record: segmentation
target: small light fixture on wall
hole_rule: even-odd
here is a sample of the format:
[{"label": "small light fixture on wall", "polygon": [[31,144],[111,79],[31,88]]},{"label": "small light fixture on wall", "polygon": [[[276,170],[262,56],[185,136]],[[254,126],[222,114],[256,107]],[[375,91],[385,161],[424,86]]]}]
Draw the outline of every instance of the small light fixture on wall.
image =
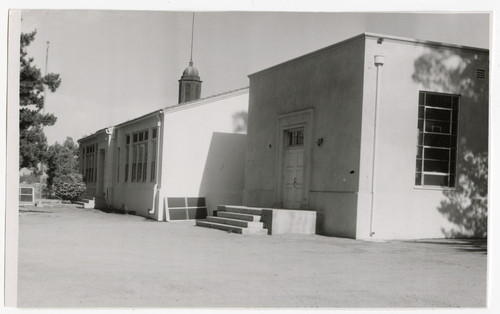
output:
[{"label": "small light fixture on wall", "polygon": [[316,142],[316,143],[318,147],[322,145],[324,140],[323,138],[319,138]]}]

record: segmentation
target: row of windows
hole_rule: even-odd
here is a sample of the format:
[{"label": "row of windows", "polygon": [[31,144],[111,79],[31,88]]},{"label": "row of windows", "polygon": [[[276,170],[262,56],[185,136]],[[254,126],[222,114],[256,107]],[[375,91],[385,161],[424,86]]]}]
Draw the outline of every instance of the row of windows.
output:
[{"label": "row of windows", "polygon": [[[149,132],[149,130],[143,130],[145,131],[135,132],[137,133],[132,133],[132,135],[128,134],[126,136],[126,143],[127,145],[130,144],[130,140],[132,136],[132,143],[136,143],[146,141],[148,140]],[[154,128],[153,131],[153,138],[156,138],[156,128]]]},{"label": "row of windows", "polygon": [[[421,91],[419,95],[418,110],[418,138],[416,159],[415,186],[430,186],[455,187],[458,125],[459,95],[425,92]],[[129,174],[131,182],[146,182],[148,175],[148,165],[150,182],[156,180],[157,128],[154,128],[126,135],[124,178],[125,183],[129,180]],[[83,148],[84,156],[83,169],[86,182],[96,182],[96,149],[95,144]],[[286,146],[299,146],[304,144],[304,133],[303,129],[288,130]],[[118,148],[118,169],[120,169],[120,148]],[[147,156],[149,146],[151,150],[151,156]],[[119,171],[116,180],[120,180]],[[148,138],[151,130],[151,139]]]},{"label": "row of windows", "polygon": [[[157,128],[153,128],[151,131],[151,139],[149,140],[150,129],[126,135],[124,178],[125,183],[129,181],[133,182],[146,182],[148,177],[148,169],[149,171],[149,180],[152,181],[156,180],[156,166],[157,144]],[[117,181],[120,181],[119,171],[120,173],[120,148],[118,148],[118,168]],[[148,149],[151,148],[151,156],[148,156]]]}]

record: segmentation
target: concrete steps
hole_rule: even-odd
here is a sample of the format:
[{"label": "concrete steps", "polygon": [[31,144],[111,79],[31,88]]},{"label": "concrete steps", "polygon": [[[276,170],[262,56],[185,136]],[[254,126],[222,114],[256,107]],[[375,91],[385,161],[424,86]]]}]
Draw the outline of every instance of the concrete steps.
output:
[{"label": "concrete steps", "polygon": [[81,206],[84,208],[90,209],[94,209],[95,207],[95,199],[93,198],[83,198],[79,201],[75,202],[76,204]]},{"label": "concrete steps", "polygon": [[229,225],[211,222],[210,222],[206,220],[197,220],[196,222],[196,226],[204,227],[221,230],[233,233],[244,234],[267,234],[267,230],[265,229],[259,229],[240,227]]},{"label": "concrete steps", "polygon": [[212,228],[240,234],[268,234],[267,228],[265,229],[261,220],[261,216],[262,210],[259,208],[253,208],[241,206],[222,206],[224,205],[218,207],[217,216],[207,216],[207,219],[196,221],[196,226]]},{"label": "concrete steps", "polygon": [[230,218],[219,217],[211,216],[207,216],[207,221],[216,223],[229,225],[247,228],[263,228],[263,223],[261,222],[249,221]]},{"label": "concrete steps", "polygon": [[248,221],[259,221],[261,220],[261,216],[259,215],[243,214],[239,213],[227,212],[221,211],[217,213],[217,216],[220,217],[236,219]]},{"label": "concrete steps", "polygon": [[245,214],[256,215],[261,215],[262,213],[262,209],[260,208],[241,206],[232,206],[222,205],[220,206],[219,206],[218,210],[220,210],[228,212]]}]

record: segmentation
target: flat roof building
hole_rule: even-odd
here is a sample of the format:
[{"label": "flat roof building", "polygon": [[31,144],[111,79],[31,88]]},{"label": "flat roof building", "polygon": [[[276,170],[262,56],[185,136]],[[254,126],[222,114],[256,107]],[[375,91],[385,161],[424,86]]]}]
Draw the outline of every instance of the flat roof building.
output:
[{"label": "flat roof building", "polygon": [[309,210],[317,212],[316,233],[343,237],[393,239],[459,237],[485,237],[487,222],[488,91],[489,73],[489,50],[377,34],[365,33],[250,75],[250,87],[244,204],[248,206]]}]

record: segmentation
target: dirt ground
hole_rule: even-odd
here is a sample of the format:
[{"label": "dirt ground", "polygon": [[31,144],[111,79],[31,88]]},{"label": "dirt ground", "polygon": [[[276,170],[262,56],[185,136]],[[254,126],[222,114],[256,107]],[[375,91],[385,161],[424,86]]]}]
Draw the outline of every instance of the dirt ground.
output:
[{"label": "dirt ground", "polygon": [[440,307],[486,307],[487,254],[485,241],[444,240],[371,242],[311,235],[239,235],[211,229],[196,227],[193,222],[157,222],[134,216],[107,213],[67,205],[56,207],[20,207],[18,299],[18,307],[56,307],[75,308],[103,307],[136,308],[142,307],[209,308],[309,308]]}]

